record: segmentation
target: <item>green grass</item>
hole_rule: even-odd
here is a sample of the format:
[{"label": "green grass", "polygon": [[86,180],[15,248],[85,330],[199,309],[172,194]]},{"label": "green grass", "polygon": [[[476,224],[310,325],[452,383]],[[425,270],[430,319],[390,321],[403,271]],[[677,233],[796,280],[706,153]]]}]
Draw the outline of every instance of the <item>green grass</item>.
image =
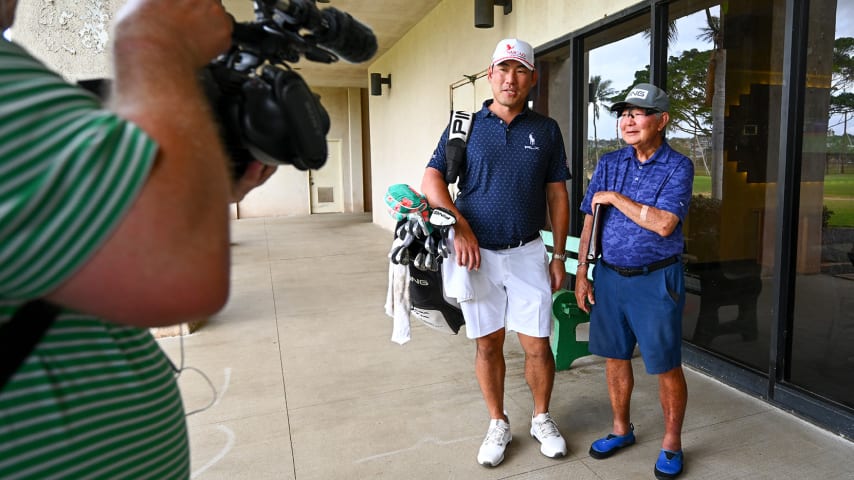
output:
[{"label": "green grass", "polygon": [[825,176],[824,187],[824,192],[825,196],[835,196],[850,197],[854,198],[854,173],[848,174],[830,174]]},{"label": "green grass", "polygon": [[698,194],[711,195],[711,176],[695,176],[693,186],[693,194],[697,195]]},{"label": "green grass", "polygon": [[824,204],[833,212],[828,222],[830,227],[854,227],[854,196],[850,197],[852,198],[844,199],[825,200]]},{"label": "green grass", "polygon": [[830,174],[825,176],[824,187],[824,205],[833,212],[829,220],[829,226],[834,227],[854,227],[854,173],[846,174]]},{"label": "green grass", "polygon": [[[826,175],[824,185],[824,204],[833,212],[828,223],[832,227],[854,227],[854,173],[846,174],[832,174]],[[698,175],[694,177],[693,194],[711,195],[711,177]]]}]

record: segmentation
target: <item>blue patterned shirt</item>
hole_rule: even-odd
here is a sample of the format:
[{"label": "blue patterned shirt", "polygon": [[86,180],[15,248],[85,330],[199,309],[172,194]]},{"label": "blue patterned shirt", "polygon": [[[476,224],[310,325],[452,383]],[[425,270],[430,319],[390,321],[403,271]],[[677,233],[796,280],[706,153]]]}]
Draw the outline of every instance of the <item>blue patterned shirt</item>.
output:
[{"label": "blue patterned shirt", "polygon": [[[459,194],[454,204],[468,221],[480,244],[485,245],[514,244],[535,234],[545,225],[546,199],[546,183],[564,182],[570,178],[563,141],[559,126],[554,120],[526,108],[508,125],[488,109],[493,100],[487,100],[480,111],[475,114],[472,130],[467,142],[466,167],[458,182]],[[445,173],[445,145],[449,136],[446,128],[427,166]]]},{"label": "blue patterned shirt", "polygon": [[665,141],[648,161],[642,163],[637,159],[634,148],[630,146],[602,156],[595,170],[581,206],[582,213],[592,214],[591,199],[597,191],[615,191],[639,203],[676,214],[680,221],[671,235],[664,237],[639,226],[617,209],[609,207],[604,211],[602,230],[602,256],[608,263],[623,267],[634,267],[643,266],[684,252],[684,241],[682,229],[684,219],[687,214],[692,193],[694,172],[693,163],[689,158],[675,151]]}]

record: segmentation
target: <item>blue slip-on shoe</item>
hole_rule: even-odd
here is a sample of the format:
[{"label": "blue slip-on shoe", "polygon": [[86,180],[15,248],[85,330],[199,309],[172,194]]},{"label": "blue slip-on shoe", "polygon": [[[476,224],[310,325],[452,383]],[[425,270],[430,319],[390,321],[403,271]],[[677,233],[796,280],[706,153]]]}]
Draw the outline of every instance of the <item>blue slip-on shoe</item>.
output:
[{"label": "blue slip-on shoe", "polygon": [[605,437],[593,442],[590,448],[589,453],[592,458],[599,459],[604,459],[609,457],[615,453],[620,449],[635,444],[634,428],[633,424],[630,424],[630,431],[624,435],[609,434]]},{"label": "blue slip-on shoe", "polygon": [[684,458],[682,450],[676,451],[676,452],[668,450],[662,449],[655,465],[654,472],[656,478],[660,480],[673,479],[679,476],[683,470],[683,462]]}]

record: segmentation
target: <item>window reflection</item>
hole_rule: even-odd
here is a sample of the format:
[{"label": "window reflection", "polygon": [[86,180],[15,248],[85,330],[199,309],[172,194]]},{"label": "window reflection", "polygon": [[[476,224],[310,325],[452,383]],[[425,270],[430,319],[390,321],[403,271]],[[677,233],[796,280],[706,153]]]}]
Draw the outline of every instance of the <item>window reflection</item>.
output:
[{"label": "window reflection", "polygon": [[569,154],[570,142],[570,94],[571,66],[570,49],[568,45],[559,49],[537,57],[537,67],[539,71],[539,80],[532,93],[534,110],[550,117],[557,121],[560,126],[564,142]]},{"label": "window reflection", "polygon": [[854,143],[850,123],[854,109],[854,0],[815,0],[810,3],[809,48],[801,178],[801,191],[798,232],[797,271],[792,340],[793,344],[790,381],[796,385],[854,408],[854,307]]},{"label": "window reflection", "polygon": [[772,315],[771,299],[776,215],[776,182],[779,157],[779,133],[782,86],[784,1],[728,2],[724,8],[715,1],[684,1],[671,4],[671,19],[677,33],[668,46],[668,86],[672,108],[669,135],[671,145],[694,160],[695,168],[694,196],[686,223],[686,282],[688,293],[683,329],[686,340],[742,364],[767,373]]}]

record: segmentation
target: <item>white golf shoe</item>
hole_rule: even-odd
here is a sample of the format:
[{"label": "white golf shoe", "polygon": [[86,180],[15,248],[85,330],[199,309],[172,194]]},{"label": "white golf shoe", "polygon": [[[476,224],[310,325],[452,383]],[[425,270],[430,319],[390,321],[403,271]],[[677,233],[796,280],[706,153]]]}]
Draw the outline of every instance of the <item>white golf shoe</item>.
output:
[{"label": "white golf shoe", "polygon": [[549,413],[542,413],[532,418],[530,435],[540,442],[540,450],[543,455],[552,458],[564,457],[567,453],[567,448],[566,443]]},{"label": "white golf shoe", "polygon": [[499,465],[503,460],[506,447],[511,441],[512,437],[509,423],[501,419],[492,419],[486,436],[479,450],[477,458],[478,463],[485,466],[494,467]]}]

